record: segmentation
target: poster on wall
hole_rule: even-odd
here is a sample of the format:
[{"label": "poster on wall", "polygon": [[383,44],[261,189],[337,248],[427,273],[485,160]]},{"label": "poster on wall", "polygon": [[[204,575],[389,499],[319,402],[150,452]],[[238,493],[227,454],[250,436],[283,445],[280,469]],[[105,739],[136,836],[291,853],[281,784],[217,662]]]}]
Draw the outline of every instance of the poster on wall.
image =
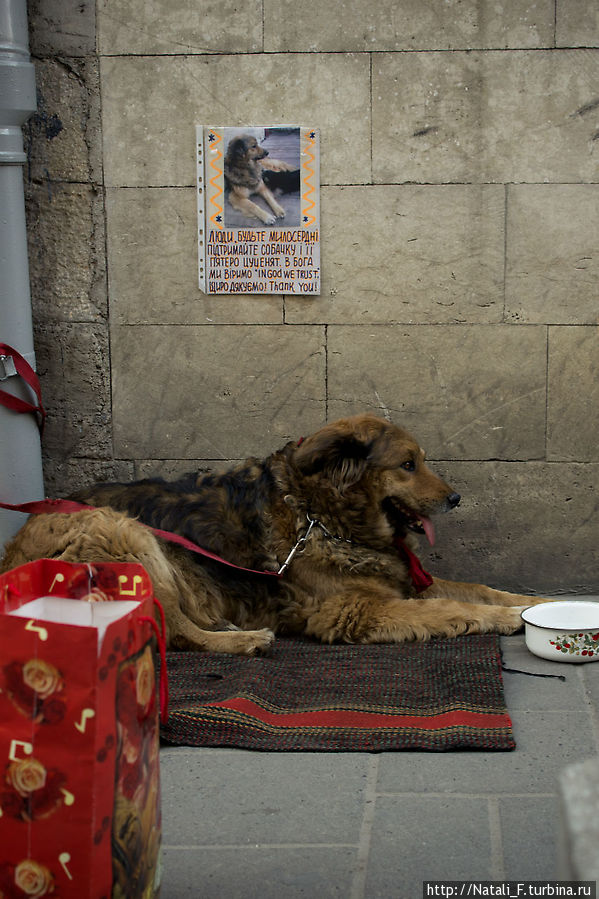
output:
[{"label": "poster on wall", "polygon": [[319,133],[316,129],[294,125],[268,126],[226,127],[196,126],[199,275],[199,288],[207,294],[273,294],[320,295],[320,268]]}]

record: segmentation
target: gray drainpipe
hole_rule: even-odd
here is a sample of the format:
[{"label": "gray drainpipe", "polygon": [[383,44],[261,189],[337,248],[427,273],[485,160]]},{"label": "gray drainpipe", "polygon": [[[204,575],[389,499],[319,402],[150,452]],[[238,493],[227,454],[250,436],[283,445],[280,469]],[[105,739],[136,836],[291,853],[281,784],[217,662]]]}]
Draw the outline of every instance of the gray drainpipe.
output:
[{"label": "gray drainpipe", "polygon": [[[35,368],[23,182],[23,165],[26,161],[21,126],[36,109],[35,75],[29,54],[26,0],[0,0],[0,341],[13,347]],[[13,504],[43,498],[44,492],[39,432],[34,415],[14,413],[0,404],[0,501]],[[14,375],[11,359],[0,359],[0,388],[30,402],[33,398],[18,376]],[[20,527],[25,520],[24,514],[0,510],[0,554],[5,543]]]}]

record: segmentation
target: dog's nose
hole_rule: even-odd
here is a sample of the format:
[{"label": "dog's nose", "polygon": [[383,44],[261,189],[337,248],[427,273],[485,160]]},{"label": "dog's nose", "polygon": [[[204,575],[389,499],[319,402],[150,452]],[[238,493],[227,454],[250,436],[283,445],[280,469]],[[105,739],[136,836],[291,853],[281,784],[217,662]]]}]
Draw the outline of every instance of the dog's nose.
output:
[{"label": "dog's nose", "polygon": [[455,492],[448,496],[447,501],[450,508],[454,508],[459,505],[461,499],[461,495]]}]

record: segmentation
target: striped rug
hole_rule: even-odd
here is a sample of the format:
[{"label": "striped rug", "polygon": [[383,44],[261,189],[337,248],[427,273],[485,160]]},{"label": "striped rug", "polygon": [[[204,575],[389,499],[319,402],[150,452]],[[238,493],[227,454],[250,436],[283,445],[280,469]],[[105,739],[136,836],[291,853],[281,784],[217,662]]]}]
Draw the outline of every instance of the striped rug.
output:
[{"label": "striped rug", "polygon": [[250,658],[220,654],[179,652],[166,654],[170,695],[168,723],[160,731],[166,744],[213,747],[223,746],[268,751],[340,751],[371,752],[401,750],[449,751],[459,749],[514,750],[512,724],[504,701],[499,636],[483,635],[411,644],[362,646],[324,645],[306,640],[278,638],[269,656]]}]

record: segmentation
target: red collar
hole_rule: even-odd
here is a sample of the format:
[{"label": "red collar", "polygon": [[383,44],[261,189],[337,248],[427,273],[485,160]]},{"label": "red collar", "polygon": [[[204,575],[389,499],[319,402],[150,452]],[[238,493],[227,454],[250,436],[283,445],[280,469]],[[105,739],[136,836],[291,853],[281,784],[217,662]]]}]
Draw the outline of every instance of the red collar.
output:
[{"label": "red collar", "polygon": [[418,558],[409,548],[403,539],[398,537],[394,542],[397,549],[403,555],[408,566],[408,572],[412,581],[413,586],[417,593],[421,593],[433,584],[433,577],[427,572],[423,568]]}]

